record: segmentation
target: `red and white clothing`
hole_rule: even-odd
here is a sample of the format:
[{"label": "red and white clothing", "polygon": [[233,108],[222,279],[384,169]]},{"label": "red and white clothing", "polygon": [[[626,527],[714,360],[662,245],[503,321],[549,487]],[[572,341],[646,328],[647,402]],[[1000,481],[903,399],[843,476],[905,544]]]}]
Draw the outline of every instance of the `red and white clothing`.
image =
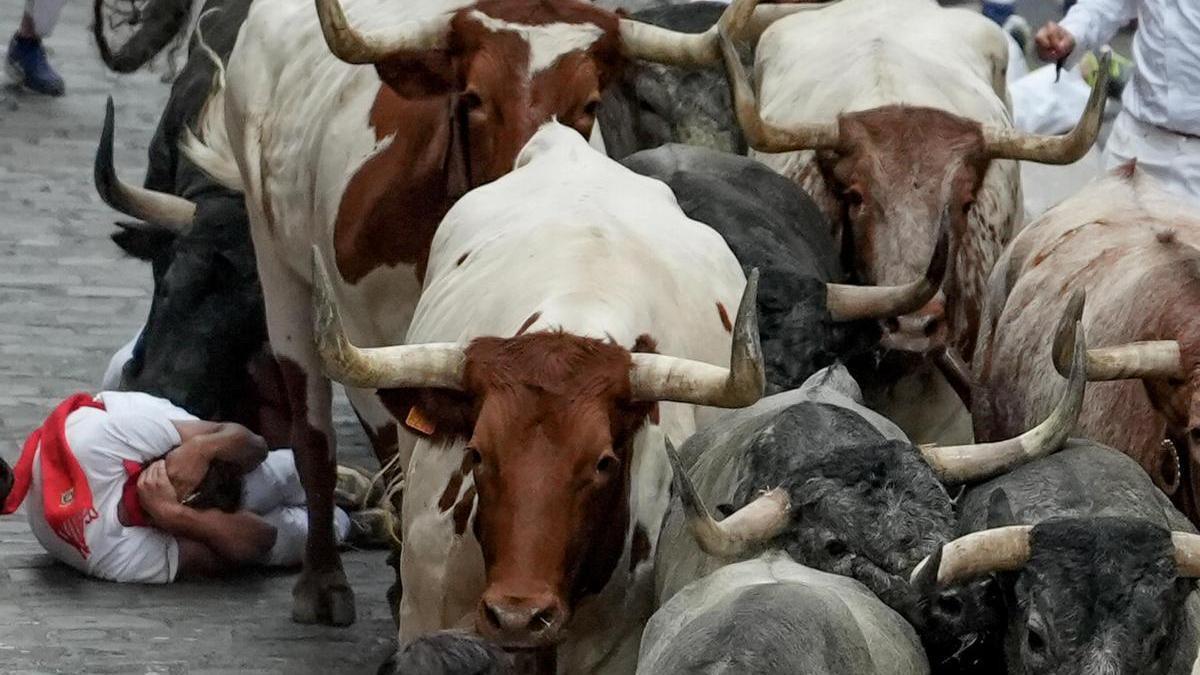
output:
[{"label": "red and white clothing", "polygon": [[[35,455],[29,492],[24,502],[31,529],[44,548],[57,559],[91,576],[118,582],[167,583],[177,578],[179,563],[179,546],[174,536],[150,526],[123,526],[116,512],[129,485],[136,485],[136,474],[141,465],[164,456],[182,441],[172,421],[194,421],[198,418],[163,399],[137,392],[104,392],[94,397],[104,408],[81,407],[68,414],[65,423],[65,437],[73,455],[86,476],[91,492],[95,515],[84,527],[87,554],[55,533],[44,516],[40,456]],[[277,529],[277,542],[263,564],[292,565],[300,563],[307,532],[305,503],[291,451],[269,452],[267,460],[244,477],[243,507],[259,514]],[[339,511],[334,523],[340,541],[349,530],[348,516]]]}]

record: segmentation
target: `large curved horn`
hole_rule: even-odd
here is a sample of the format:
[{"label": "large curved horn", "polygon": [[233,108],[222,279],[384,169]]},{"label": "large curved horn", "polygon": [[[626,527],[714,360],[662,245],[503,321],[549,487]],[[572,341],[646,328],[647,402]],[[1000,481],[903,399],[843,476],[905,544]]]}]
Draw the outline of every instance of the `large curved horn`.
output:
[{"label": "large curved horn", "polygon": [[114,105],[111,95],[107,101],[103,129],[94,164],[94,179],[96,190],[105,203],[116,210],[146,223],[144,229],[151,231],[162,231],[177,235],[185,234],[192,227],[196,206],[186,199],[167,193],[159,192],[125,183],[117,176],[113,161],[114,129]]},{"label": "large curved horn", "polygon": [[313,324],[315,342],[326,376],[345,385],[364,389],[382,388],[430,387],[461,390],[465,357],[463,347],[453,343],[418,344],[365,349],[354,346],[345,335],[329,277],[318,249],[315,245],[312,250]]},{"label": "large curved horn", "polygon": [[[1116,346],[1087,349],[1086,366],[1087,379],[1092,382],[1128,379],[1183,377],[1184,371],[1181,350],[1177,341],[1171,340],[1135,342]],[[1073,357],[1074,327],[1081,316],[1086,296],[1082,290],[1076,290],[1068,300],[1067,314],[1074,317],[1073,321],[1064,317],[1056,331],[1052,354],[1055,367],[1061,373],[1066,372]]]},{"label": "large curved horn", "polygon": [[1174,555],[1179,577],[1200,577],[1200,535],[1183,532],[1172,532],[1172,540],[1174,547]]},{"label": "large curved horn", "polygon": [[907,284],[896,286],[862,286],[830,283],[826,284],[826,307],[834,321],[851,321],[865,319],[876,319],[900,316],[921,308],[938,292],[948,265],[949,248],[950,217],[948,208],[943,211],[940,222],[937,243],[923,277]]},{"label": "large curved horn", "polygon": [[[622,17],[620,21],[620,36],[624,53],[630,58],[645,60],[677,66],[701,66],[715,63],[721,59],[717,25],[702,33],[685,33]],[[756,8],[751,4],[749,9],[750,15],[741,22],[746,27],[742,37],[756,37],[774,21],[797,13],[819,9],[837,3],[833,2],[819,3],[774,5]],[[721,21],[726,22],[731,12],[737,11],[732,5],[722,16]]]},{"label": "large curved horn", "polygon": [[[1050,415],[1039,425],[1015,438],[995,442],[957,446],[921,446],[922,454],[939,479],[948,483],[959,483],[979,481],[995,476],[1034,459],[1051,454],[1060,448],[1076,425],[1081,410],[1086,384],[1084,360],[1078,353],[1072,364],[1068,382],[1060,399]],[[1083,331],[1077,327],[1076,340],[1077,350],[1085,349]]]},{"label": "large curved horn", "polygon": [[719,523],[713,519],[687,474],[675,449],[668,438],[663,438],[673,471],[673,481],[680,498],[688,527],[700,548],[707,554],[723,559],[735,559],[765,543],[780,533],[790,521],[790,500],[786,491],[781,488],[775,488],[762,494],[753,501],[727,517]]},{"label": "large curved horn", "polygon": [[632,396],[635,400],[650,401],[672,401],[727,408],[736,408],[751,405],[762,396],[765,385],[765,371],[758,332],[756,299],[759,274],[756,268],[749,274],[734,326],[729,369],[706,363],[656,354],[632,353],[633,364],[630,374]]},{"label": "large curved horn", "polygon": [[749,145],[759,151],[776,153],[804,149],[819,149],[836,148],[839,144],[839,128],[837,122],[825,122],[794,125],[787,129],[777,127],[767,122],[759,115],[757,97],[741,59],[735,41],[746,37],[747,22],[745,18],[756,5],[757,0],[735,0],[726,12],[727,22],[724,15],[718,26],[720,48],[726,69],[737,118]]},{"label": "large curved horn", "polygon": [[[1018,525],[985,530],[965,535],[945,545],[942,549],[936,578],[938,586],[945,586],[969,580],[995,571],[1013,571],[1023,566],[1030,558],[1030,546],[1029,537],[1032,526]],[[913,582],[929,576],[924,567],[931,563],[931,555],[921,562],[913,571],[910,578]]]},{"label": "large curved horn", "polygon": [[983,130],[985,153],[996,159],[1009,159],[1031,161],[1048,164],[1070,164],[1082,158],[1095,143],[1102,121],[1106,101],[1112,51],[1106,48],[1101,53],[1099,71],[1083,114],[1071,132],[1060,135],[1042,135],[1030,134],[1011,127],[1004,128],[985,126]]},{"label": "large curved horn", "polygon": [[330,50],[340,60],[353,64],[373,64],[389,57],[400,51],[416,51],[442,48],[445,44],[451,15],[445,14],[417,21],[410,21],[388,28],[362,34],[351,26],[338,0],[316,0],[316,8],[323,35]]}]

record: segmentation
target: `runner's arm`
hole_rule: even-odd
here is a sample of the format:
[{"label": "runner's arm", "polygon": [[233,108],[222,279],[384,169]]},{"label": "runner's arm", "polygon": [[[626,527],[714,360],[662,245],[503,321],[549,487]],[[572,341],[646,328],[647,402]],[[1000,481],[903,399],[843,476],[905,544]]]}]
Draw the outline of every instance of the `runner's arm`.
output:
[{"label": "runner's arm", "polygon": [[245,473],[257,467],[266,457],[268,449],[263,438],[241,425],[235,423],[192,420],[193,421],[171,421],[180,434],[181,444],[171,454],[185,451],[185,454],[195,453],[203,457],[206,463],[215,459],[227,461],[240,467]]}]

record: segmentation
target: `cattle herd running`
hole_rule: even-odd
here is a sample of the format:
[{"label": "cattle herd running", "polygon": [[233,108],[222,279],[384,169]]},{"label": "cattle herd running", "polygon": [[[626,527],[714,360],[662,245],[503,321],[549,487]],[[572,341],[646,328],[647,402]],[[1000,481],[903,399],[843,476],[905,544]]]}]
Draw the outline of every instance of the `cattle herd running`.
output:
[{"label": "cattle herd running", "polygon": [[[1096,141],[1105,102],[1103,75],[1075,129],[1061,136],[1032,136],[1013,128],[1004,76],[1009,53],[1001,30],[980,15],[922,0],[851,0],[822,4],[688,3],[627,14],[577,0],[207,0],[153,142],[144,188],[122,181],[111,166],[116,123],[111,101],[96,159],[97,191],[126,216],[113,241],[152,266],[157,291],[120,386],[161,395],[203,417],[240,420],[293,446],[308,497],[311,531],[291,613],[296,622],[351,625],[356,605],[334,544],[331,520],[336,455],[331,419],[331,382],[342,383],[385,471],[388,504],[398,515],[393,602],[400,647],[380,672],[404,672],[413,648],[437,650],[439,635],[476,642],[501,665],[542,673],[1191,673],[1200,643],[1200,534],[1200,330],[1187,307],[1200,302],[1200,217],[1128,164],[1026,224],[1017,162],[1071,164]],[[184,27],[189,2],[152,0],[140,33],[116,50],[98,36],[105,62],[117,71],[138,69]]]}]

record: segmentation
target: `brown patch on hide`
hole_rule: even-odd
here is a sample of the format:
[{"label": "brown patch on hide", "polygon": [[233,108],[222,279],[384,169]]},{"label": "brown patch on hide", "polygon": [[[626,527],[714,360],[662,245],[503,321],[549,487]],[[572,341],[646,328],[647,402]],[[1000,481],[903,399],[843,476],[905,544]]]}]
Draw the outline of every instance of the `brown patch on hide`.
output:
[{"label": "brown patch on hide", "polygon": [[732,332],[733,326],[725,307],[722,302],[717,302],[716,305],[719,317],[723,327],[726,332],[731,334]]},{"label": "brown patch on hide", "polygon": [[523,335],[534,323],[540,319],[541,315],[541,311],[536,311],[528,317],[522,324],[516,333],[517,336]]}]

